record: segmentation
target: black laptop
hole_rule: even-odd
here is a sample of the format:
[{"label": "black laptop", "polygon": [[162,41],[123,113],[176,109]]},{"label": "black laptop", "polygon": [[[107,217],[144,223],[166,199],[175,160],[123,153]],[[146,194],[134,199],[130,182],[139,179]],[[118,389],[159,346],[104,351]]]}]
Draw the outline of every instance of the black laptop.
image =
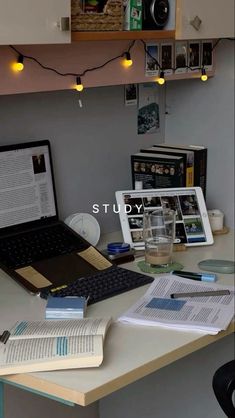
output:
[{"label": "black laptop", "polygon": [[62,285],[72,283],[75,279],[89,275],[99,270],[99,263],[108,268],[112,264],[84,239],[59,220],[56,199],[55,186],[53,174],[50,144],[48,140],[39,141],[5,146],[0,146],[0,267],[31,292],[36,293],[48,287],[58,287]]}]

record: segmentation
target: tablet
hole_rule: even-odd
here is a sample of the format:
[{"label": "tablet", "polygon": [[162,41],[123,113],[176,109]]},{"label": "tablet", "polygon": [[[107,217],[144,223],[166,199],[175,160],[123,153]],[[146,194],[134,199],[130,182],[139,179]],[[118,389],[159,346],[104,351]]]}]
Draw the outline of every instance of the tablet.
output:
[{"label": "tablet", "polygon": [[204,198],[202,191],[200,187],[187,187],[183,188],[152,189],[116,191],[116,198],[124,242],[128,243],[135,249],[144,249],[143,234],[143,211],[151,211],[158,207],[174,209],[176,213],[176,226],[175,243],[182,243],[188,246],[195,246],[210,245],[214,242]]}]

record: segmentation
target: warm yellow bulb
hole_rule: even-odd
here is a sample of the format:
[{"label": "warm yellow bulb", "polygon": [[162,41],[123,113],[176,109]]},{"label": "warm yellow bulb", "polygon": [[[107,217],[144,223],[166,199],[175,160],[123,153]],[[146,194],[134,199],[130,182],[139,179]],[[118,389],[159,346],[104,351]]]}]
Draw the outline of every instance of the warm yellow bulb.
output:
[{"label": "warm yellow bulb", "polygon": [[14,71],[19,72],[23,70],[24,68],[24,64],[21,62],[15,62],[12,67]]},{"label": "warm yellow bulb", "polygon": [[165,83],[165,79],[160,77],[160,78],[157,79],[157,83],[160,85],[163,85]]},{"label": "warm yellow bulb", "polygon": [[123,61],[123,65],[126,67],[128,67],[132,66],[133,62],[131,59],[126,59]]},{"label": "warm yellow bulb", "polygon": [[76,90],[80,92],[83,91],[84,87],[82,84],[77,84],[75,87]]},{"label": "warm yellow bulb", "polygon": [[201,80],[203,81],[207,81],[208,77],[206,74],[202,74],[204,75],[201,75]]}]

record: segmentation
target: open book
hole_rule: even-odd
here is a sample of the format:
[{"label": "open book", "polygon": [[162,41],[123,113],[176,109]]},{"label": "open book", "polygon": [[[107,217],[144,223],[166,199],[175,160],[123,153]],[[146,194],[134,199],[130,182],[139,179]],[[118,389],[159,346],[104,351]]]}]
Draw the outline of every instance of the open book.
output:
[{"label": "open book", "polygon": [[[199,331],[209,334],[216,334],[220,331],[226,329],[233,318],[234,314],[234,288],[227,286],[202,282],[197,282],[171,274],[157,277],[148,289],[144,296],[137,301],[133,306],[118,319],[121,322],[149,326],[157,326],[181,330]],[[170,294],[188,292],[204,292],[229,289],[229,294],[213,296],[189,297],[182,297],[178,299],[172,299]]]},{"label": "open book", "polygon": [[29,372],[91,367],[97,367],[102,363],[103,357],[103,343],[106,333],[112,319],[92,319],[86,318],[78,320],[53,320],[35,321],[29,322],[25,321],[17,322],[13,328],[9,331],[9,338],[5,342],[0,342],[0,375],[4,375]]}]

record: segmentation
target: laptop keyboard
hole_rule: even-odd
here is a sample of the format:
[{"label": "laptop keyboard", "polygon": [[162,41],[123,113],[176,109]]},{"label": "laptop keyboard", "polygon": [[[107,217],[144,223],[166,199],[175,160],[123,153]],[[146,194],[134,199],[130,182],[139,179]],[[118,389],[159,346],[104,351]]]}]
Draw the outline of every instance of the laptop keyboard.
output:
[{"label": "laptop keyboard", "polygon": [[13,237],[4,238],[0,240],[0,262],[9,268],[16,269],[30,264],[37,261],[57,256],[64,254],[68,254],[76,250],[81,251],[87,248],[86,243],[81,239],[66,229],[60,224],[59,224],[48,227],[23,233]]},{"label": "laptop keyboard", "polygon": [[88,304],[92,304],[117,295],[152,282],[155,278],[139,273],[135,272],[115,266],[113,266],[105,270],[100,271],[84,278],[80,278],[65,287],[58,288],[58,290],[48,291],[41,291],[41,297],[45,298],[49,295],[54,297],[58,296],[62,297],[69,296],[82,296],[88,299]]}]

